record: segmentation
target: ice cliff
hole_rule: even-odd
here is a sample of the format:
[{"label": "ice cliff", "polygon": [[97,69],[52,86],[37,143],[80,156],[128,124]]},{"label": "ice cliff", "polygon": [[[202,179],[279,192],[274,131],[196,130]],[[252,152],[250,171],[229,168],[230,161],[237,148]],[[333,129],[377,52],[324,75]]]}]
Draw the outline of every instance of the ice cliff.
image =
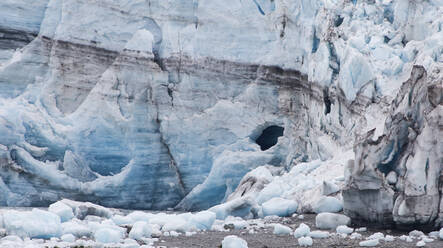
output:
[{"label": "ice cliff", "polygon": [[[392,159],[388,172],[409,173],[401,183],[413,182],[424,173],[422,165],[430,157],[434,183],[419,194],[432,197],[435,207],[441,197],[441,180],[436,175],[442,171],[440,138],[432,152],[420,147],[421,142],[429,143],[429,132],[441,138],[441,98],[432,96],[433,105],[424,97],[414,98],[414,104],[403,104],[404,108],[416,108],[413,121],[420,119],[419,132],[413,142],[404,139],[403,128],[389,122],[394,113],[390,104],[408,89],[401,88],[417,64],[429,82],[436,86],[433,94],[440,94],[443,75],[443,4],[441,0],[418,1],[396,0],[300,0],[223,0],[164,1],[146,0],[2,0],[0,6],[0,204],[11,206],[45,206],[63,197],[116,207],[152,209],[175,207],[186,209],[203,209],[227,200],[247,173],[261,166],[276,166],[288,171],[299,163],[317,160],[327,160],[352,148],[355,140],[371,130],[375,140],[384,136],[378,148],[356,148],[356,169],[368,162],[367,170],[379,170],[374,161],[384,160],[391,144],[407,144],[409,151],[422,154],[399,165],[400,155]],[[388,206],[395,209],[393,218],[405,218],[420,210],[402,208],[402,199]],[[421,108],[436,106],[432,113],[420,114]],[[404,201],[415,194],[402,189]],[[371,152],[370,162],[363,157],[365,152]],[[384,176],[376,174],[374,183]],[[351,188],[358,196],[360,188]],[[408,118],[407,124],[397,124],[414,126]],[[384,149],[381,153],[370,149]],[[389,153],[396,156],[398,149]]]},{"label": "ice cliff", "polygon": [[443,104],[443,86],[442,81],[436,81],[428,76],[424,68],[418,66],[413,68],[410,79],[403,84],[397,96],[392,102],[390,112],[386,121],[384,134],[376,139],[373,138],[374,131],[370,131],[355,145],[355,162],[349,166],[347,174],[348,179],[346,188],[343,193],[347,215],[354,217],[355,221],[369,221],[377,223],[388,224],[396,223],[398,227],[406,227],[427,226],[435,222],[441,225],[443,218],[443,197],[441,197],[443,170],[442,122]]}]

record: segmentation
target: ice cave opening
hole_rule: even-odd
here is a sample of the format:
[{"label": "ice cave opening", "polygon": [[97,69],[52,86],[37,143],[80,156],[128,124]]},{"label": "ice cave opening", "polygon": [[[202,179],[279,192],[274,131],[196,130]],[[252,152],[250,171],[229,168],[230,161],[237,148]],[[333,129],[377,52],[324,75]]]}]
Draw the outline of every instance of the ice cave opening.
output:
[{"label": "ice cave opening", "polygon": [[270,148],[277,144],[278,140],[278,137],[283,136],[284,128],[280,126],[274,125],[272,125],[263,130],[261,134],[255,141],[260,147],[262,151],[268,150]]}]

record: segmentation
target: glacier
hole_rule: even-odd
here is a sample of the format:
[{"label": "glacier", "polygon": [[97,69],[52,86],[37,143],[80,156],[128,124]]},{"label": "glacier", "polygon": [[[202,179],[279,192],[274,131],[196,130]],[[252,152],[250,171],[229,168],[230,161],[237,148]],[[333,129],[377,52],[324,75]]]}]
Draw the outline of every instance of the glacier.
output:
[{"label": "glacier", "polygon": [[[325,185],[344,187],[343,193],[329,193],[344,203],[344,209],[352,218],[390,223],[441,223],[442,210],[441,175],[443,168],[441,134],[443,67],[443,4],[441,0],[419,1],[391,0],[350,1],[346,0],[289,1],[285,0],[167,1],[123,0],[34,0],[5,0],[0,6],[0,206],[46,206],[63,198],[92,202],[110,207],[145,209],[165,209],[202,210],[223,202],[227,208],[215,207],[221,216],[232,210],[242,215],[260,215],[260,205],[276,197],[297,201],[299,210],[313,211]],[[434,85],[430,91],[424,86],[415,94],[429,94],[393,111],[392,104],[400,104],[409,78],[416,74],[417,67],[426,77],[425,85]],[[357,185],[364,183],[386,201],[386,208],[371,209],[366,216],[352,215],[367,199],[365,188]],[[395,118],[400,112],[409,117],[410,108],[415,119],[404,122]],[[420,197],[433,200],[426,210],[416,203]],[[390,171],[395,171],[396,189],[385,178]],[[410,133],[404,124],[420,130],[414,138],[406,139]],[[388,165],[388,171],[377,167],[379,163]],[[433,172],[424,175],[423,164]],[[278,129],[277,133],[267,132],[272,126]],[[414,120],[419,121],[418,127],[413,127]]]}]

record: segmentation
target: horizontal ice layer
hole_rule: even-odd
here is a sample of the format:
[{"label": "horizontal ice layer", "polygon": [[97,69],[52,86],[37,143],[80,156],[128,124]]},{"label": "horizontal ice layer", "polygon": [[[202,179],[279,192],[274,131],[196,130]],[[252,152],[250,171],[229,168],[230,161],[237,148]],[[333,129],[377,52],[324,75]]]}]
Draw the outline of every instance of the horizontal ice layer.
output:
[{"label": "horizontal ice layer", "polygon": [[[0,3],[0,68],[17,54],[14,53],[16,49],[20,49],[32,41],[36,37],[40,30],[40,26],[45,14],[45,10],[48,2],[48,0],[25,1],[23,0],[5,0]],[[1,80],[0,81],[2,83],[8,83]],[[1,86],[0,89],[5,90]]]},{"label": "horizontal ice layer", "polygon": [[25,0],[4,0],[0,5],[0,27],[4,28],[18,31],[22,31],[31,33],[36,34],[40,31],[40,25],[44,17],[48,1],[49,0],[38,0],[30,2]]}]

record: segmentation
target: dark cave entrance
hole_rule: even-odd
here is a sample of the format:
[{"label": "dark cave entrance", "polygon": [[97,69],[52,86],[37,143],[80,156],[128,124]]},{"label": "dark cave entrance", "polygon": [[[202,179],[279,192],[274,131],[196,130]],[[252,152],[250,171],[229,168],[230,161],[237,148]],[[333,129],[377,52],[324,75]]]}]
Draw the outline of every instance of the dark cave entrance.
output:
[{"label": "dark cave entrance", "polygon": [[255,141],[260,147],[262,151],[268,150],[270,148],[277,144],[278,140],[278,137],[283,136],[284,128],[280,126],[272,125],[263,130],[261,134]]}]

